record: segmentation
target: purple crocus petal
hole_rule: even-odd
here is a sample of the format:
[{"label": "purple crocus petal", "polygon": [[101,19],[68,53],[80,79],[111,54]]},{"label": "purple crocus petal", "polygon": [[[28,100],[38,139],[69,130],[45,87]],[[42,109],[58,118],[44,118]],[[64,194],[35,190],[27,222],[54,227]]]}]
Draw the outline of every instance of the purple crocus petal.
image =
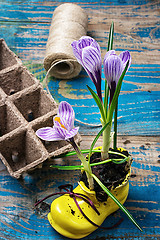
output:
[{"label": "purple crocus petal", "polygon": [[62,138],[60,134],[57,132],[55,128],[49,127],[43,127],[45,128],[41,128],[36,131],[36,135],[41,139],[47,141],[57,141],[65,139],[63,138]]},{"label": "purple crocus petal", "polygon": [[61,119],[57,116],[53,117],[53,119],[54,127],[57,128],[61,127],[62,123],[61,123],[55,119],[57,118]]},{"label": "purple crocus petal", "polygon": [[116,55],[115,50],[109,50],[111,51],[107,51],[106,55],[105,53],[104,61],[109,57],[112,55]]},{"label": "purple crocus petal", "polygon": [[78,44],[78,46],[80,49],[84,49],[86,47],[91,46],[92,42],[95,41],[94,39],[88,36],[83,36],[79,39]]},{"label": "purple crocus petal", "polygon": [[85,67],[82,60],[82,54],[83,50],[87,47],[92,47],[96,49],[97,49],[98,52],[100,52],[100,47],[98,43],[92,38],[88,36],[83,36],[77,41],[73,41],[71,45],[72,47],[73,52],[75,56],[76,57],[78,62],[84,67]]},{"label": "purple crocus petal", "polygon": [[116,82],[116,86],[117,84],[119,79],[122,73],[123,69],[123,63],[121,59],[121,58],[116,55],[111,55],[105,59],[104,62],[104,71],[105,77],[108,83],[110,90],[111,88],[111,84],[113,81]]},{"label": "purple crocus petal", "polygon": [[[55,117],[54,118],[54,124],[53,129],[54,127],[56,132],[57,131],[59,135],[60,135],[62,139],[65,139],[65,137],[68,131],[66,127],[62,124],[62,122],[59,117]],[[56,119],[57,118],[60,120],[58,122]]]},{"label": "purple crocus petal", "polygon": [[121,58],[121,59],[124,65],[124,69],[128,60],[129,60],[128,70],[131,64],[131,56],[129,51],[125,51],[123,52],[118,56]]},{"label": "purple crocus petal", "polygon": [[74,128],[69,131],[68,132],[66,135],[65,140],[69,139],[73,137],[78,133],[79,127],[76,127]]},{"label": "purple crocus petal", "polygon": [[100,47],[98,43],[95,39],[88,36],[83,36],[85,37],[81,37],[80,40],[82,44],[78,46],[82,46],[84,50],[85,47],[90,47],[88,46],[95,48],[100,54],[101,52]]},{"label": "purple crocus petal", "polygon": [[87,48],[83,49],[82,54],[82,59],[83,65],[84,65],[86,70],[90,72],[94,75],[95,75],[95,72],[99,71],[97,70],[101,71],[101,65],[102,63],[101,58],[101,54],[96,48],[90,47],[85,47]]},{"label": "purple crocus petal", "polygon": [[58,112],[57,117],[56,115],[53,119],[54,124],[52,129],[52,127],[47,127],[39,129],[36,131],[36,135],[43,140],[49,141],[53,141],[66,140],[73,137],[77,134],[79,128],[74,128],[74,122],[75,114],[73,109],[70,104],[64,101],[59,104]]},{"label": "purple crocus petal", "polygon": [[100,47],[98,43],[97,44],[96,40],[88,36],[82,36],[78,41],[78,45],[79,49],[83,49],[89,46],[96,48],[99,52],[100,51]]},{"label": "purple crocus petal", "polygon": [[78,41],[73,41],[72,44],[71,44],[74,55],[77,59],[78,62],[84,67],[82,60],[82,52],[84,48],[90,46],[92,44],[93,40],[96,41],[90,37],[86,36],[82,36]]},{"label": "purple crocus petal", "polygon": [[71,45],[72,45],[73,52],[78,61],[84,68],[95,85],[96,86],[97,94],[102,102],[101,83],[101,69],[102,67],[101,52],[99,44],[93,38],[86,36],[82,36],[78,41],[74,41]]},{"label": "purple crocus petal", "polygon": [[100,100],[102,100],[101,85],[101,77],[102,65],[101,54],[96,48],[90,47],[85,47],[87,48],[83,49],[82,56],[82,61],[85,69],[91,79],[95,85],[97,92],[98,97],[99,95]]},{"label": "purple crocus petal", "polygon": [[82,49],[80,49],[78,45],[78,41],[73,41],[72,44],[71,43],[73,53],[79,63],[82,65]]},{"label": "purple crocus petal", "polygon": [[65,101],[62,101],[59,105],[58,111],[58,115],[60,118],[62,125],[64,125],[64,126],[69,132],[74,126],[75,114],[73,109],[71,105]]},{"label": "purple crocus petal", "polygon": [[57,134],[62,138],[60,139],[65,140],[66,138],[66,136],[68,132],[69,131],[61,127],[58,128],[55,128],[57,132]]}]

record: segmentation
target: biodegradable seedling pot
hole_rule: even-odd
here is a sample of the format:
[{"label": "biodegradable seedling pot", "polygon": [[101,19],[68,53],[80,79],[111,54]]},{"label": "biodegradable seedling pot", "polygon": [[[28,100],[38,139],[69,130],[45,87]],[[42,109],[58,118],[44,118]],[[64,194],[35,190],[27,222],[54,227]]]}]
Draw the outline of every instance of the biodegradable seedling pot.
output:
[{"label": "biodegradable seedling pot", "polygon": [[[64,141],[60,143],[58,142],[50,143],[39,140],[34,132],[41,126],[53,126],[53,118],[57,113],[58,106],[54,99],[44,90],[42,85],[23,65],[21,61],[8,47],[4,40],[0,38],[0,158],[6,167],[11,176],[19,179],[23,173],[34,169],[34,168],[42,166],[43,162],[49,158],[70,151],[72,148],[69,143]],[[78,144],[80,141],[79,134],[75,137]]]}]

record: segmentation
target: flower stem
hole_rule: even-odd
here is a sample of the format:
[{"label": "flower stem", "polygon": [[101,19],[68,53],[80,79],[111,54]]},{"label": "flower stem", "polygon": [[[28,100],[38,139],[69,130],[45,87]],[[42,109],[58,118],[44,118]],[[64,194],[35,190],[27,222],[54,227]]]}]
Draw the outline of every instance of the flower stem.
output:
[{"label": "flower stem", "polygon": [[87,162],[80,149],[78,145],[75,143],[74,138],[70,138],[69,141],[70,144],[72,145],[76,152],[78,157],[81,161],[83,165],[84,169],[85,170],[89,185],[89,189],[92,190],[94,189],[94,181],[92,175],[91,177],[92,173],[91,167],[89,163],[90,162]]},{"label": "flower stem", "polygon": [[[111,141],[111,131],[112,123],[110,123],[105,129],[103,132],[103,142],[101,154],[101,159],[102,161],[106,159],[108,159],[109,156],[108,153]],[[105,124],[101,118],[102,128]]]}]

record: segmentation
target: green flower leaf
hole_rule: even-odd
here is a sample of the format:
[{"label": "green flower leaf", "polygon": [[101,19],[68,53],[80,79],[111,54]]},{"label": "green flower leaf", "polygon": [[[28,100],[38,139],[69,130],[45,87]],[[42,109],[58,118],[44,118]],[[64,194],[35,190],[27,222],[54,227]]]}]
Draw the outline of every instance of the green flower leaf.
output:
[{"label": "green flower leaf", "polygon": [[99,132],[94,139],[92,143],[90,148],[89,153],[88,161],[90,162],[90,157],[93,151],[93,149],[97,141],[103,132],[106,128],[110,122],[106,123],[105,125]]},{"label": "green flower leaf", "polygon": [[100,112],[102,119],[105,119],[105,116],[103,106],[101,101],[97,94],[87,85],[87,87],[92,95],[100,111]]},{"label": "green flower leaf", "polygon": [[108,46],[107,51],[112,50],[113,46],[113,42],[114,28],[114,23],[112,22],[110,29],[109,37],[108,42]]},{"label": "green flower leaf", "polygon": [[104,185],[93,173],[92,176],[95,180],[100,186],[108,195],[120,208],[127,216],[135,225],[140,231],[143,231],[141,227],[140,227],[136,221],[126,208],[122,205],[118,199],[114,197],[114,196]]},{"label": "green flower leaf", "polygon": [[117,147],[117,122],[118,108],[118,99],[117,102],[115,109],[114,116],[114,136],[113,143],[113,147],[116,151]]},{"label": "green flower leaf", "polygon": [[[107,163],[112,161],[113,162],[116,164],[120,164],[126,161],[130,160],[130,157],[126,157],[125,159],[109,159],[102,161],[94,163],[92,163],[90,164],[91,168],[93,166],[95,166]],[[55,168],[59,170],[77,170],[84,169],[83,165],[79,165],[73,166],[75,165],[67,166],[52,165],[49,167]]]},{"label": "green flower leaf", "polygon": [[56,165],[52,165],[49,167],[55,168],[59,170],[78,170],[82,168],[84,167],[82,165],[72,166],[60,166]]},{"label": "green flower leaf", "polygon": [[105,84],[104,97],[104,107],[105,117],[107,118],[108,105],[109,91],[109,87],[107,82],[105,79]]}]

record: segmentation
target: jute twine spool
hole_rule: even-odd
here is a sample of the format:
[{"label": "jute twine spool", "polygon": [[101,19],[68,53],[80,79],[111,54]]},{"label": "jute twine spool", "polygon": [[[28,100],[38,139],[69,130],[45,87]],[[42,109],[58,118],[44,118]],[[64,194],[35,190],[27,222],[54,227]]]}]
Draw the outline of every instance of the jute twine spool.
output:
[{"label": "jute twine spool", "polygon": [[[48,87],[48,79],[49,75],[62,79],[70,79],[74,77],[78,76],[81,70],[81,65],[77,61],[73,54],[71,44],[74,40],[78,40],[81,37],[87,34],[88,21],[88,17],[86,13],[82,8],[75,4],[69,3],[65,3],[56,8],[53,14],[52,20],[50,28],[49,35],[46,48],[46,55],[44,61],[44,66],[47,72],[47,73],[43,81],[44,86],[47,90],[50,95],[52,96]],[[102,124],[97,124],[99,125],[85,123],[77,119],[74,119],[79,123],[94,127],[98,127]]]},{"label": "jute twine spool", "polygon": [[46,55],[44,59],[44,67],[49,74],[50,75],[60,79],[69,79],[78,76],[81,70],[81,65],[77,61],[73,54],[71,44],[74,40],[78,40],[82,36],[86,35],[87,31],[88,21],[88,17],[85,11],[79,6],[75,4],[69,3],[65,3],[56,8],[53,14],[52,20],[50,28],[48,40],[46,48]]}]

